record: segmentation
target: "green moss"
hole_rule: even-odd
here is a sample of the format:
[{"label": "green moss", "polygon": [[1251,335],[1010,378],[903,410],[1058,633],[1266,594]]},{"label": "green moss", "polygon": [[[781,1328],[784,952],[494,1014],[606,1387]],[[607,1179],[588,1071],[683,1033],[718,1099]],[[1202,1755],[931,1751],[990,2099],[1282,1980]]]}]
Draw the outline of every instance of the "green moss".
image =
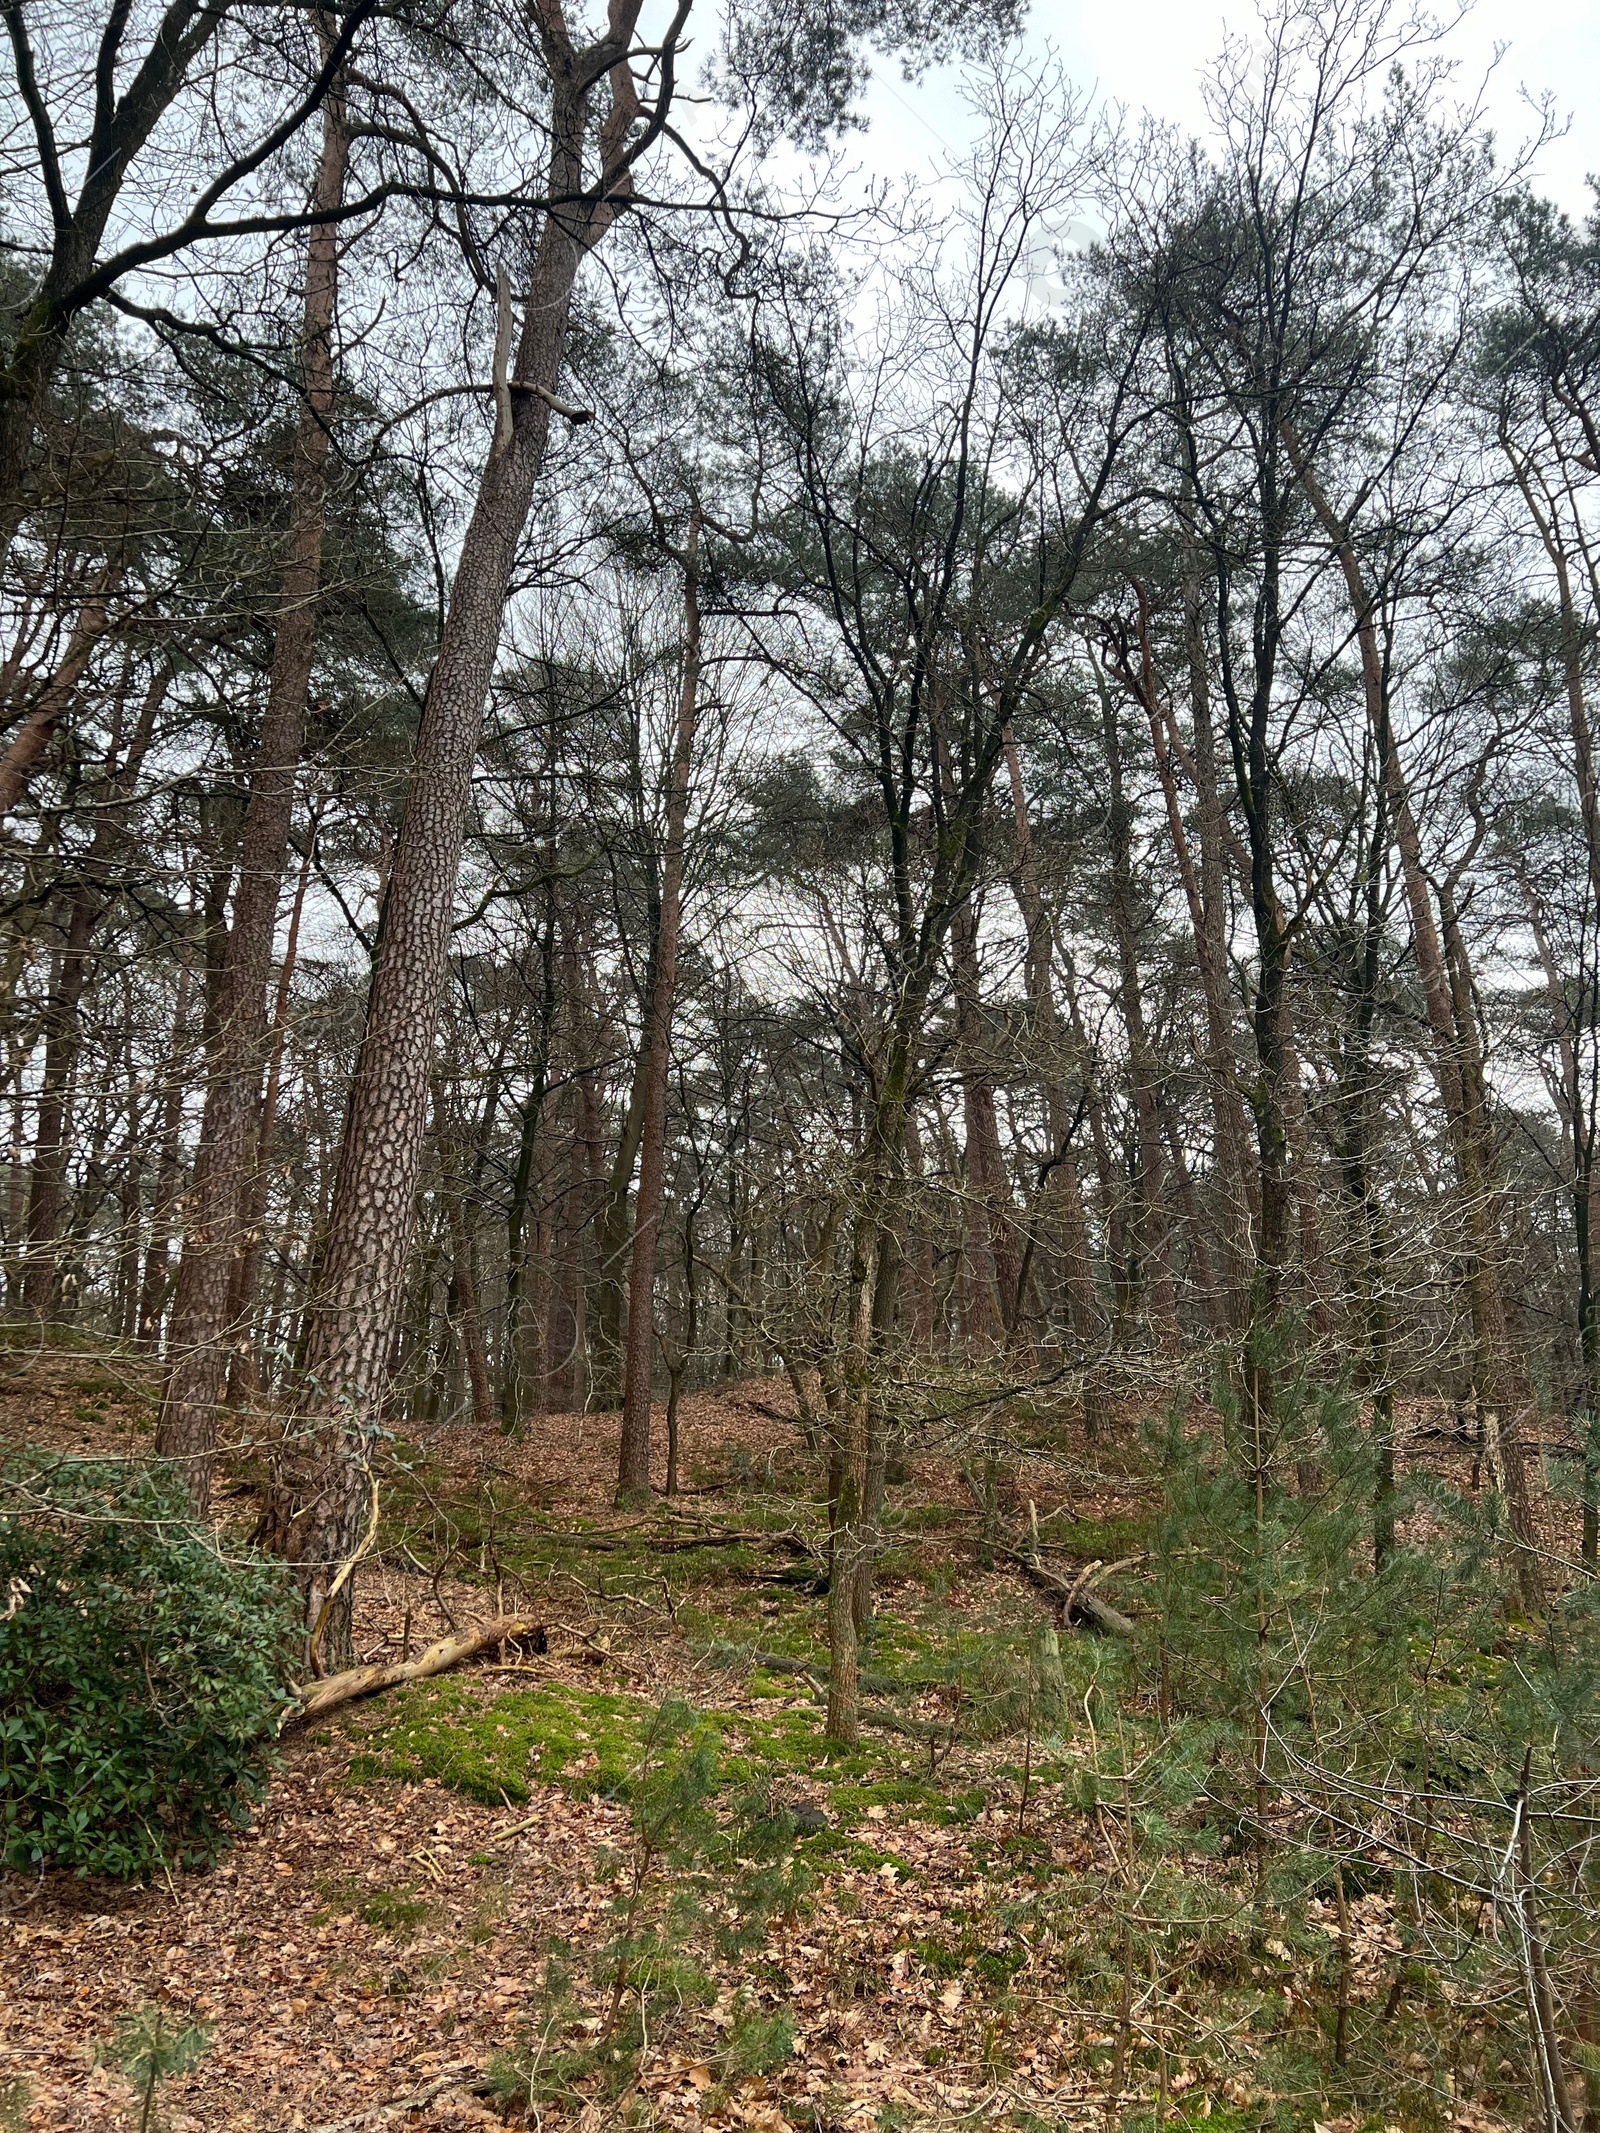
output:
[{"label": "green moss", "polygon": [[1112,1562],[1149,1548],[1154,1528],[1154,1520],[1147,1516],[1100,1519],[1072,1519],[1051,1517],[1040,1522],[1042,1540],[1048,1553],[1063,1552],[1082,1562],[1096,1560]]},{"label": "green moss", "polygon": [[527,1801],[533,1782],[553,1783],[579,1793],[621,1794],[638,1760],[648,1707],[639,1699],[554,1685],[510,1692],[483,1703],[464,1685],[440,1681],[403,1692],[351,1761],[348,1774],[355,1781],[388,1776],[415,1782],[430,1778],[489,1803]]},{"label": "green moss", "polygon": [[943,1978],[970,1977],[990,1991],[1003,1991],[1028,1959],[1026,1950],[1016,1945],[988,1942],[976,1934],[968,1933],[952,1944],[928,1938],[915,1943],[911,1953],[935,1975]]}]

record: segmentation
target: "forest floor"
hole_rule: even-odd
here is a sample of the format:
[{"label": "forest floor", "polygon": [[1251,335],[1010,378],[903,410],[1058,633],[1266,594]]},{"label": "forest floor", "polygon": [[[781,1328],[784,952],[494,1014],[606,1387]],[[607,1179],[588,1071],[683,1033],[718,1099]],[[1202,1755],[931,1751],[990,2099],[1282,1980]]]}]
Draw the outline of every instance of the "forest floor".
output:
[{"label": "forest floor", "polygon": [[[59,1877],[0,1888],[0,2120],[40,2133],[136,2125],[128,2084],[104,2058],[119,2018],[152,2002],[211,2031],[205,2055],[163,2095],[172,2133],[528,2125],[822,2133],[924,2126],[1310,2128],[1446,2126],[1471,2133],[1523,2122],[1520,2102],[1487,2089],[1440,2114],[1456,2078],[1440,2066],[1483,2040],[1432,2036],[1395,2018],[1402,1950],[1388,1896],[1359,1893],[1350,1905],[1345,1986],[1366,2072],[1326,2086],[1326,1965],[1263,1932],[1227,1861],[1193,1865],[1216,1915],[1193,1976],[1151,1984],[1122,1919],[1148,1898],[1130,1834],[1078,1781],[1096,1740],[1094,1681],[1110,1640],[1063,1636],[1072,1701],[1046,1730],[1016,1692],[1046,1607],[1020,1572],[975,1568],[975,1504],[954,1461],[917,1460],[901,1480],[881,1585],[864,1747],[829,1753],[813,1686],[825,1672],[823,1602],[808,1588],[824,1514],[783,1381],[750,1379],[684,1401],[680,1497],[632,1519],[611,1510],[618,1428],[615,1416],[547,1416],[520,1442],[457,1427],[400,1450],[377,1550],[361,1575],[356,1644],[361,1659],[401,1657],[443,1632],[514,1608],[544,1624],[543,1644],[354,1706],[287,1738],[266,1800],[216,1868],[139,1888]],[[643,1856],[629,1788],[661,1742],[656,1710],[672,1696],[703,1714],[720,1759],[713,1806],[757,1788],[804,1825],[792,1848],[806,1891],[736,1956],[717,1947],[736,1864],[702,1860],[685,1915],[668,1917],[669,1872]],[[0,1440],[122,1455],[148,1444],[155,1394],[150,1366],[87,1348],[8,1353],[0,1365]],[[1152,1495],[1135,1457],[1119,1472],[1103,1446],[1010,1475],[1008,1518],[1035,1508],[1048,1558],[1067,1567],[1137,1555],[1148,1534]],[[676,2004],[658,1994],[622,2083],[606,2078],[607,1946],[616,1943],[619,1885],[686,1960]],[[1307,2069],[1297,2088],[1264,2071],[1263,2038],[1293,2034]],[[223,1492],[226,1517],[247,1524],[251,1482],[242,1469]],[[1137,1567],[1101,1589],[1137,1614]],[[1312,1928],[1337,1939],[1331,1905],[1312,1902]],[[1433,1463],[1465,1455],[1419,1436]]]}]

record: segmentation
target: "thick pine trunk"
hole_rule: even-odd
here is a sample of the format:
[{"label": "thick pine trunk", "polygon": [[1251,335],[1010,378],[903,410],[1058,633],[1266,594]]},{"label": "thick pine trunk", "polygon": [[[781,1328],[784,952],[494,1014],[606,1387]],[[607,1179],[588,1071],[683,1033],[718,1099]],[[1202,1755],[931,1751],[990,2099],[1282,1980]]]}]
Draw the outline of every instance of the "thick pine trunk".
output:
[{"label": "thick pine trunk", "polygon": [[[514,372],[498,394],[500,419],[462,546],[439,652],[424,706],[405,814],[396,842],[363,1038],[352,1083],[323,1252],[310,1300],[291,1509],[280,1500],[275,1537],[298,1569],[312,1662],[342,1664],[349,1651],[353,1568],[366,1547],[376,1490],[371,1461],[409,1246],[428,1111],[432,1053],[482,718],[495,668],[511,575],[544,456],[579,262],[615,208],[583,202],[583,154],[593,87],[613,71],[626,78],[634,11],[622,6],[602,47],[560,54],[554,85],[549,198],[574,205],[549,211],[542,229]],[[635,105],[615,79],[606,154],[618,158]],[[547,17],[547,45],[559,34]]]}]

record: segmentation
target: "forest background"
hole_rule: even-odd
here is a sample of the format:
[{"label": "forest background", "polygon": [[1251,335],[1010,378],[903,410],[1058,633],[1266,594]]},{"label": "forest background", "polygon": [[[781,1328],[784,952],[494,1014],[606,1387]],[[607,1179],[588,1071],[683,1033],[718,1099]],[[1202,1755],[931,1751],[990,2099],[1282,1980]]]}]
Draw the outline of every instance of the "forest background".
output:
[{"label": "forest background", "polygon": [[[1119,1754],[1127,1855],[1207,1830],[1263,1905],[1323,1905],[1328,2079],[1349,2082],[1357,1901],[1406,1874],[1423,1983],[1368,1984],[1372,2081],[1405,1991],[1431,2037],[1494,1918],[1497,1948],[1428,2108],[1477,2090],[1560,2133],[1600,2114],[1592,1849],[1600,1496],[1600,812],[1592,718],[1600,645],[1600,238],[1555,110],[1473,73],[1471,32],[1371,0],[1276,7],[1221,46],[1191,133],[1098,99],[1002,1],[610,9],[586,24],[556,6],[16,5],[8,5],[0,372],[0,1260],[15,1355],[103,1354],[149,1392],[157,1485],[242,1566],[287,1565],[301,1698],[363,1657],[361,1598],[415,1508],[420,1460],[555,1442],[552,1417],[615,1416],[597,1547],[669,1520],[698,1481],[679,1439],[694,1397],[761,1378],[788,1509],[746,1472],[745,1528],[790,1533],[817,1602],[801,1655],[829,1752],[856,1753],[872,1717],[882,1566],[952,1479],[977,1576],[1011,1563],[1055,1609],[990,1682],[984,1740],[1025,1732],[1021,1836],[1038,1721],[1069,1698],[1058,1637],[1083,1626],[1130,1650],[1075,1687],[1163,1744]],[[909,117],[932,67],[965,143],[932,182],[876,180],[851,161],[861,98]],[[1049,1519],[1096,1474],[1142,1477],[1137,1543],[1049,1566]],[[1170,2051],[1137,2029],[1127,1914],[1109,2095],[1147,2070],[1172,2109]],[[7,1471],[16,1532],[83,1521],[85,1500],[26,1460]],[[643,1753],[679,1814],[697,1804],[674,1721]],[[19,1556],[7,1620],[28,1623],[36,1558]],[[939,1676],[916,1729],[969,1693]]]}]

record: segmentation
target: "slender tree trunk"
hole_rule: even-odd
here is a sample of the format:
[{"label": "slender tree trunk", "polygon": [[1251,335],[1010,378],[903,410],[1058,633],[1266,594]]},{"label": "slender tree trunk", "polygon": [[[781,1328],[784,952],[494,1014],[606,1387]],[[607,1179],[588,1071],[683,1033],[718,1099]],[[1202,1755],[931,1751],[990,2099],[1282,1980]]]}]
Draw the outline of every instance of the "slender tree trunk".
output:
[{"label": "slender tree trunk", "polygon": [[1392,725],[1387,677],[1379,637],[1377,608],[1366,583],[1348,526],[1338,517],[1290,424],[1284,423],[1284,438],[1309,500],[1338,557],[1351,606],[1361,664],[1365,703],[1377,748],[1412,926],[1413,943],[1433,1045],[1432,1062],[1451,1145],[1470,1240],[1465,1280],[1477,1357],[1477,1388],[1490,1440],[1491,1475],[1504,1490],[1519,1589],[1529,1609],[1542,1608],[1544,1591],[1520,1445],[1520,1429],[1527,1388],[1510,1352],[1498,1246],[1492,1214],[1492,1131],[1477,1045],[1466,951],[1457,931],[1454,956],[1441,943],[1422,857],[1420,838]]},{"label": "slender tree trunk", "polygon": [[156,718],[172,675],[163,665],[151,681],[122,762],[112,768],[99,797],[97,826],[70,903],[66,931],[44,1017],[45,1049],[27,1219],[27,1267],[24,1282],[25,1308],[42,1318],[52,1316],[60,1300],[58,1259],[65,1221],[71,1087],[81,1040],[80,1006],[90,971],[91,942],[97,925],[115,891],[108,871],[125,829],[126,812],[137,777],[153,737]]},{"label": "slender tree trunk", "polygon": [[556,1007],[555,910],[553,895],[547,891],[540,952],[541,984],[539,1032],[530,1085],[522,1105],[519,1122],[518,1148],[507,1215],[507,1289],[503,1364],[502,1427],[513,1435],[521,1429],[534,1375],[534,1330],[538,1317],[529,1294],[530,1251],[529,1220],[536,1157],[545,1116]]},{"label": "slender tree trunk", "polygon": [[457,1302],[459,1336],[471,1393],[474,1423],[482,1431],[494,1430],[497,1418],[487,1358],[470,1235],[463,1197],[447,1183],[444,1187],[451,1238],[453,1275]]},{"label": "slender tree trunk", "polygon": [[654,1357],[654,1289],[664,1188],[667,1096],[680,929],[686,826],[701,677],[701,633],[699,590],[701,520],[696,506],[682,557],[685,593],[685,634],[677,729],[668,780],[666,830],[649,1021],[644,1044],[645,1089],[640,1138],[640,1165],[629,1281],[628,1324],[617,1494],[618,1505],[647,1501],[650,1493],[651,1403]]},{"label": "slender tree trunk", "polygon": [[63,945],[55,960],[44,1015],[44,1059],[39,1093],[26,1225],[27,1257],[23,1289],[24,1307],[40,1320],[52,1317],[59,1301],[59,1250],[65,1210],[70,1141],[67,1124],[72,1080],[80,1043],[80,1006],[88,975],[90,939],[102,904],[87,883],[74,892]]},{"label": "slender tree trunk", "polygon": [[1217,788],[1208,667],[1197,569],[1191,569],[1185,588],[1185,642],[1189,671],[1194,748],[1188,759],[1198,802],[1200,864],[1196,867],[1180,802],[1174,756],[1180,747],[1171,707],[1162,702],[1157,685],[1145,589],[1136,582],[1139,611],[1139,659],[1123,662],[1123,677],[1146,710],[1167,823],[1188,907],[1206,1017],[1206,1067],[1214,1131],[1216,1184],[1221,1204],[1217,1229],[1224,1273],[1206,1299],[1218,1334],[1237,1334],[1242,1326],[1250,1215],[1247,1155],[1248,1125],[1238,1086],[1231,1010],[1227,987],[1226,872],[1221,806]]},{"label": "slender tree trunk", "polygon": [[[1579,1074],[1574,1032],[1569,1027],[1564,1041],[1568,1057],[1565,1069],[1573,1166],[1573,1209],[1577,1283],[1576,1310],[1585,1415],[1583,1470],[1582,1555],[1591,1568],[1600,1562],[1600,1294],[1595,1271],[1597,1119]],[[1554,499],[1535,496],[1533,467],[1515,451],[1508,433],[1502,429],[1502,444],[1551,562],[1558,591],[1563,666],[1591,901],[1585,937],[1591,941],[1600,925],[1600,788],[1597,783],[1585,680],[1585,630],[1573,592],[1567,542]],[[1580,974],[1581,997],[1587,1005],[1591,1044],[1595,1017],[1600,1014],[1600,975],[1592,969]],[[1566,1002],[1550,956],[1541,942],[1549,992],[1559,1027],[1570,1022]]]},{"label": "slender tree trunk", "polygon": [[[180,1462],[195,1506],[208,1506],[217,1421],[238,1324],[241,1253],[246,1252],[254,1184],[250,1147],[267,1043],[266,1004],[316,645],[326,511],[329,432],[335,397],[333,331],[336,308],[339,240],[337,224],[314,224],[308,243],[302,339],[303,411],[296,431],[288,537],[266,706],[242,830],[239,878],[218,997],[207,1091],[168,1345],[169,1367],[156,1438],[159,1453]],[[350,130],[342,84],[326,98],[315,205],[329,211],[343,200]]]},{"label": "slender tree trunk", "polygon": [[626,1353],[625,1328],[628,1287],[623,1275],[635,1226],[633,1211],[634,1180],[643,1136],[650,1089],[650,1032],[653,1027],[659,930],[659,898],[652,894],[651,931],[643,1005],[641,1041],[635,1061],[620,1134],[606,1177],[595,1226],[597,1266],[589,1352],[590,1385],[598,1406],[621,1406]]},{"label": "slender tree trunk", "polygon": [[1139,1213],[1136,1231],[1141,1277],[1148,1295],[1152,1330],[1160,1352],[1172,1356],[1180,1345],[1171,1257],[1157,1067],[1145,1022],[1138,957],[1132,846],[1132,811],[1125,794],[1120,730],[1110,689],[1101,684],[1102,725],[1108,774],[1107,829],[1110,847],[1109,900],[1119,965],[1119,997],[1128,1040],[1139,1171]]},{"label": "slender tree trunk", "polygon": [[[1056,1235],[1072,1333],[1084,1356],[1091,1356],[1101,1347],[1103,1332],[1076,1153],[1072,1144],[1077,1120],[1067,1094],[1063,1037],[1055,998],[1052,934],[1039,882],[1018,746],[1009,722],[1004,735],[1018,866],[1012,880],[1027,935],[1026,974],[1031,1021],[1039,1049],[1051,1163],[1046,1204]],[[1084,1421],[1091,1434],[1098,1426],[1098,1397],[1091,1373],[1086,1373],[1083,1401]]]},{"label": "slender tree trunk", "polygon": [[47,750],[61,722],[72,705],[95,648],[109,628],[111,594],[121,574],[120,566],[107,571],[84,603],[59,666],[44,684],[34,703],[12,735],[0,761],[0,823],[4,822],[21,799],[30,775]]},{"label": "slender tree trunk", "polygon": [[1012,1341],[1020,1318],[1022,1269],[1013,1192],[1002,1152],[979,993],[978,914],[970,901],[954,916],[951,932],[957,1006],[959,1062],[965,1135],[970,1269],[973,1287],[973,1336],[981,1349],[994,1350]]},{"label": "slender tree trunk", "polygon": [[828,1741],[852,1747],[859,1738],[859,1639],[857,1623],[862,1558],[866,1542],[865,1519],[868,1455],[867,1433],[870,1390],[868,1379],[878,1239],[869,1215],[857,1223],[853,1246],[850,1353],[840,1398],[829,1409],[830,1491],[830,1567],[827,1616],[830,1661],[825,1726]]},{"label": "slender tree trunk", "polygon": [[1336,1333],[1331,1281],[1322,1229],[1317,1180],[1293,1019],[1292,994],[1286,993],[1283,1010],[1284,1100],[1285,1127],[1293,1168],[1296,1219],[1307,1310],[1314,1336],[1324,1352],[1330,1352]]},{"label": "slender tree trunk", "polygon": [[150,1232],[146,1248],[138,1309],[138,1338],[145,1347],[158,1347],[169,1274],[169,1253],[172,1229],[183,1188],[180,1137],[184,1089],[181,1063],[186,1049],[193,948],[186,940],[180,961],[175,993],[172,1035],[163,1070],[159,1136]]},{"label": "slender tree trunk", "polygon": [[233,1333],[226,1398],[230,1407],[237,1407],[261,1396],[261,1373],[252,1332],[272,1172],[272,1154],[287,1035],[288,1018],[302,919],[315,855],[318,825],[315,818],[309,826],[305,852],[291,908],[272,1019],[266,1083],[249,1153],[241,1203],[241,1242],[234,1260],[227,1319]]},{"label": "slender tree trunk", "polygon": [[1374,1464],[1373,1539],[1374,1566],[1381,1572],[1394,1551],[1396,1474],[1394,1432],[1392,1330],[1387,1221],[1383,1198],[1372,1175],[1376,1091],[1373,1052],[1384,917],[1382,894],[1383,854],[1387,844],[1385,791],[1380,780],[1371,842],[1367,853],[1364,922],[1354,958],[1354,1013],[1341,1076],[1341,1105],[1344,1129],[1338,1155],[1345,1188],[1359,1219],[1361,1263],[1359,1285],[1364,1305],[1366,1344],[1362,1378],[1371,1406],[1370,1432]]}]

